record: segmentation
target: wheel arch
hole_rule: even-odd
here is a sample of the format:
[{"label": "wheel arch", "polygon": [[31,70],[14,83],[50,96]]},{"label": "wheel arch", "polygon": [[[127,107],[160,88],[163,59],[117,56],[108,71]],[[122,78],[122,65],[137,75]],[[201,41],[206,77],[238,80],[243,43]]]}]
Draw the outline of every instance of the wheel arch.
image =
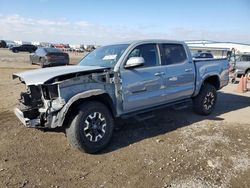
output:
[{"label": "wheel arch", "polygon": [[204,78],[201,78],[200,76],[200,82],[199,80],[196,84],[196,86],[197,90],[196,88],[195,92],[192,97],[196,97],[200,92],[203,86],[207,83],[211,84],[212,85],[217,89],[215,90],[219,90],[220,88],[220,78],[218,74],[212,74],[204,76]]},{"label": "wheel arch", "polygon": [[66,127],[71,119],[72,115],[76,114],[78,111],[81,104],[86,101],[97,101],[102,103],[109,108],[110,111],[114,118],[116,115],[116,111],[113,100],[112,99],[110,95],[106,92],[102,90],[96,89],[98,90],[92,90],[78,94],[72,97],[64,106],[59,112],[57,116],[57,122],[55,126],[56,127],[62,127],[60,126]]},{"label": "wheel arch", "polygon": [[218,75],[211,75],[213,76],[209,76],[205,78],[202,85],[206,84],[207,83],[214,86],[218,91],[220,88],[220,79]]},{"label": "wheel arch", "polygon": [[245,74],[249,73],[247,72],[250,71],[250,66],[247,70],[246,68]]}]

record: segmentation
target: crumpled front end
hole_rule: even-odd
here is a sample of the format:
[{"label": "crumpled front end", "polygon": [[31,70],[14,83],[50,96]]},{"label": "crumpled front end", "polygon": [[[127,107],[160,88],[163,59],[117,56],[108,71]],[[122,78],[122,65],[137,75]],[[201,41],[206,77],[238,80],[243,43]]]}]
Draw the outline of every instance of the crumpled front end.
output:
[{"label": "crumpled front end", "polygon": [[[14,74],[12,78],[19,78],[20,81],[26,85],[27,89],[26,91],[21,93],[18,107],[14,110],[16,115],[25,126],[35,128],[54,128],[63,126],[65,116],[70,107],[69,100],[76,96],[81,95],[82,98],[87,97],[82,95],[90,91],[93,91],[92,95],[94,96],[96,90],[101,90],[103,94],[106,92],[113,97],[115,93],[114,80],[114,73],[106,70],[93,68],[83,68],[87,71],[74,72],[76,67],[72,68],[69,74],[59,74],[57,71],[63,70],[57,68],[53,69],[48,67],[49,76],[46,71],[30,71],[22,73]],[[69,71],[63,69],[65,72]]]},{"label": "crumpled front end", "polygon": [[26,127],[37,128],[49,128],[50,126],[49,116],[54,113],[55,113],[62,108],[65,103],[64,101],[59,98],[58,89],[58,85],[56,84],[49,84],[47,85],[40,85],[36,86],[32,85],[28,86],[26,92],[21,92],[18,106],[14,109],[15,114],[18,118]]}]

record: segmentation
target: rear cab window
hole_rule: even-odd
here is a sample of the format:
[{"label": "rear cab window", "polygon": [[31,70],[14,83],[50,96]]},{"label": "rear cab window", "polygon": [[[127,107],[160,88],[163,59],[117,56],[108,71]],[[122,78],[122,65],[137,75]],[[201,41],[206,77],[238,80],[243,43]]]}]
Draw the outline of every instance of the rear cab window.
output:
[{"label": "rear cab window", "polygon": [[184,63],[187,59],[187,55],[183,45],[181,44],[161,44],[161,51],[162,61],[162,65],[168,65]]}]

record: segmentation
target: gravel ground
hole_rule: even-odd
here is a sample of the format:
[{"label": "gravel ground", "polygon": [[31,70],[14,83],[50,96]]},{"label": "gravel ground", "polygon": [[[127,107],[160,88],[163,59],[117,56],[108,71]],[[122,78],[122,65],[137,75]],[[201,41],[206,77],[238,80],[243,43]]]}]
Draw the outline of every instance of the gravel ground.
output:
[{"label": "gravel ground", "polygon": [[[109,147],[101,153],[93,155],[82,153],[70,147],[63,132],[43,132],[38,130],[25,128],[15,117],[12,110],[16,104],[19,94],[23,87],[17,80],[12,80],[12,73],[30,69],[39,68],[39,66],[29,64],[29,54],[25,53],[14,54],[6,50],[0,50],[0,124],[1,128],[0,137],[0,187],[182,187],[250,187],[250,181],[250,97],[250,93],[239,94],[235,93],[236,85],[229,85],[219,92],[218,101],[215,112],[211,115],[206,117],[199,116],[193,113],[191,107],[183,110],[163,109],[154,112],[155,118],[140,123],[134,119],[126,120],[120,130],[115,132]],[[70,54],[72,64],[76,63],[83,55]]]}]

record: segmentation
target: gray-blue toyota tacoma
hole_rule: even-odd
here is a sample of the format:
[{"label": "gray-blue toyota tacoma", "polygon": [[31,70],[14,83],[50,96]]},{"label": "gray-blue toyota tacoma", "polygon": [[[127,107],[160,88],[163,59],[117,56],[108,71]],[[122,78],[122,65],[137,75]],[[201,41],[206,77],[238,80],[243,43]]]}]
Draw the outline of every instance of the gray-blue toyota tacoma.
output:
[{"label": "gray-blue toyota tacoma", "polygon": [[217,91],[228,84],[229,78],[229,64],[227,59],[193,59],[189,49],[184,42],[164,40],[142,40],[108,45],[96,49],[83,58],[78,65],[61,67],[54,67],[34,70],[13,74],[13,78],[19,78],[21,82],[26,85],[27,90],[21,93],[18,106],[14,110],[16,115],[19,119],[26,127],[39,128],[46,128],[53,129],[59,127],[65,128],[66,135],[71,145],[86,153],[94,153],[102,149],[107,146],[112,136],[115,123],[117,118],[129,117],[151,111],[157,108],[186,103],[188,101],[193,101],[193,107],[195,112],[202,115],[207,115],[211,113],[215,106],[217,98]]}]

